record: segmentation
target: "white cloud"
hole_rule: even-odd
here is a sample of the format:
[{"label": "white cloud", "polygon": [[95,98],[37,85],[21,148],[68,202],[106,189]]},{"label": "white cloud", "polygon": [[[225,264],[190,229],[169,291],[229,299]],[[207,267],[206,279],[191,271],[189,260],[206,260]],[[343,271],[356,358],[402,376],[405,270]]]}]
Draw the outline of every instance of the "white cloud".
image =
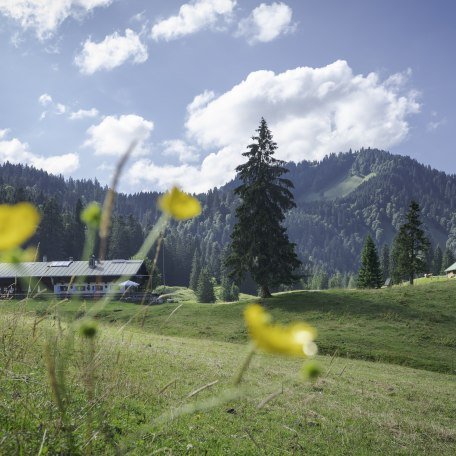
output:
[{"label": "white cloud", "polygon": [[200,166],[192,166],[188,164],[182,164],[178,166],[166,165],[158,165],[148,159],[142,159],[134,163],[127,173],[128,184],[135,185],[146,183],[153,188],[157,188],[161,190],[169,189],[172,185],[179,185],[186,191],[198,193],[206,191],[211,188],[218,186],[230,180],[235,177],[235,173],[234,168],[243,161],[243,157],[239,155],[236,162],[236,152],[228,147],[216,153],[212,153],[206,156]]},{"label": "white cloud", "polygon": [[403,73],[400,77],[391,76],[382,82],[377,74],[355,75],[346,61],[338,61],[321,68],[301,67],[276,74],[271,71],[257,71],[249,74],[246,79],[218,97],[208,91],[196,96],[187,109],[188,116],[186,124],[187,140],[196,144],[204,157],[199,165],[182,164],[178,166],[159,165],[149,160],[142,160],[130,169],[130,179],[133,184],[144,182],[163,189],[174,183],[178,183],[188,190],[197,192],[222,185],[234,177],[236,166],[246,160],[242,155],[262,116],[266,119],[279,147],[276,153],[277,158],[288,161],[319,160],[329,153],[369,147],[388,149],[406,140],[409,130],[408,118],[411,114],[418,113],[420,108],[415,91],[407,91]]},{"label": "white cloud", "polygon": [[153,122],[147,120],[137,115],[129,114],[131,115],[123,115],[119,117],[113,116],[107,116],[97,125],[92,125],[87,131],[89,138],[85,141],[84,146],[93,148],[96,155],[105,155],[120,156],[126,151],[133,141],[139,141],[135,151],[135,155],[141,154],[146,152],[146,142],[150,135],[154,127]]},{"label": "white cloud", "polygon": [[144,63],[148,58],[147,48],[141,41],[139,35],[130,29],[126,29],[125,36],[121,36],[116,32],[111,35],[106,36],[103,41],[96,43],[88,39],[83,43],[83,48],[80,54],[76,56],[75,63],[80,69],[82,73],[90,75],[100,70],[111,70],[123,64],[129,59],[134,63]]},{"label": "white cloud", "polygon": [[426,129],[429,132],[433,132],[447,123],[447,120],[444,116],[442,119],[438,120],[432,120],[427,124]]},{"label": "white cloud", "polygon": [[77,110],[79,111],[73,111],[67,106],[61,103],[54,101],[51,95],[45,93],[40,96],[38,100],[41,105],[50,109],[49,111],[43,111],[40,117],[40,121],[41,120],[45,119],[49,113],[60,115],[67,114],[70,120],[78,120],[88,118],[93,118],[98,116],[99,112],[96,108],[92,108],[88,110],[82,109]]},{"label": "white cloud", "polygon": [[292,9],[284,3],[276,3],[268,4],[262,3],[252,11],[248,17],[240,21],[238,28],[237,35],[246,37],[249,44],[254,44],[260,42],[271,42],[282,34],[293,32],[296,26],[291,25],[292,15]]},{"label": "white cloud", "polygon": [[68,174],[79,168],[79,157],[76,153],[71,153],[46,157],[41,155],[37,155],[31,152],[28,144],[23,142],[16,138],[7,139],[9,130],[0,130],[0,162],[21,163],[30,165],[39,169],[43,169],[53,174]]},{"label": "white cloud", "polygon": [[95,108],[90,108],[92,109],[88,110],[81,109],[77,111],[73,112],[71,112],[69,116],[70,120],[78,120],[88,118],[93,118],[98,116],[99,115],[99,111]]},{"label": "white cloud", "polygon": [[78,17],[87,13],[97,7],[108,6],[113,0],[0,0],[0,13],[9,18],[17,22],[25,29],[34,29],[40,39],[50,37],[64,20],[71,16]]},{"label": "white cloud", "polygon": [[181,140],[167,140],[162,143],[164,156],[176,156],[181,163],[186,163],[198,161],[199,157],[196,147],[192,146]]},{"label": "white cloud", "polygon": [[42,106],[46,106],[53,103],[53,99],[52,98],[49,94],[45,93],[40,96],[38,101]]},{"label": "white cloud", "polygon": [[230,16],[236,4],[236,0],[196,0],[192,2],[181,5],[178,15],[172,16],[157,23],[152,28],[151,35],[154,40],[159,40],[163,39],[168,41],[197,32],[203,29],[216,25],[219,20],[223,18],[228,19]]},{"label": "white cloud", "polygon": [[369,146],[383,148],[389,148],[405,140],[409,130],[407,115],[418,112],[420,107],[416,99],[416,92],[406,92],[397,87],[391,87],[391,78],[386,86],[374,72],[366,76],[353,74],[346,61],[338,61],[323,68],[301,67],[277,74],[271,71],[257,71],[249,74],[247,78],[227,92],[190,112],[186,125],[189,136],[206,148],[245,144],[258,124],[261,116],[265,117],[279,145],[278,157],[285,160],[321,159],[328,153]]}]

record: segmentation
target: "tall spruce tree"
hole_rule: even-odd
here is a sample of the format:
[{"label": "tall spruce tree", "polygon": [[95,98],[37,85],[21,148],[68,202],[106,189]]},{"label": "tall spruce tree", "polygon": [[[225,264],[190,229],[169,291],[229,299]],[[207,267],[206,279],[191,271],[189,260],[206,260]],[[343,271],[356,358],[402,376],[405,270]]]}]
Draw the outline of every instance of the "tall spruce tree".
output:
[{"label": "tall spruce tree", "polygon": [[382,273],[382,277],[384,282],[390,277],[390,252],[389,245],[385,243],[382,248],[380,256],[380,264]]},{"label": "tall spruce tree", "polygon": [[197,291],[198,286],[198,282],[201,271],[201,267],[200,254],[198,248],[197,250],[196,248],[194,253],[191,267],[191,271],[189,281],[189,288],[195,291]]},{"label": "tall spruce tree", "polygon": [[237,167],[238,177],[243,183],[234,190],[241,200],[236,210],[237,220],[231,236],[230,253],[225,262],[231,276],[240,282],[248,271],[259,287],[261,297],[271,297],[270,288],[282,284],[293,284],[298,278],[295,272],[301,263],[295,252],[295,244],[290,242],[284,226],[285,212],[296,206],[290,189],[294,187],[290,180],[280,177],[289,171],[284,167],[284,162],[273,157],[277,147],[265,120],[262,118],[253,143],[248,146],[248,151],[242,154],[248,158],[247,162]]},{"label": "tall spruce tree", "polygon": [[422,223],[420,219],[420,209],[417,202],[412,201],[409,206],[409,210],[406,216],[406,223],[401,226],[394,242],[394,249],[393,253],[394,257],[395,277],[407,277],[412,286],[414,282],[415,275],[426,270],[426,256],[430,243],[421,227]]},{"label": "tall spruce tree", "polygon": [[205,303],[213,303],[216,299],[214,291],[214,287],[207,269],[202,269],[200,275],[198,282],[198,285],[196,293],[198,302]]},{"label": "tall spruce tree", "polygon": [[357,284],[358,288],[380,288],[383,282],[379,259],[376,247],[370,235],[367,235],[361,255],[361,267],[359,271]]},{"label": "tall spruce tree", "polygon": [[432,271],[433,275],[438,275],[441,273],[442,267],[443,254],[439,244],[434,251],[433,260],[433,264]]}]

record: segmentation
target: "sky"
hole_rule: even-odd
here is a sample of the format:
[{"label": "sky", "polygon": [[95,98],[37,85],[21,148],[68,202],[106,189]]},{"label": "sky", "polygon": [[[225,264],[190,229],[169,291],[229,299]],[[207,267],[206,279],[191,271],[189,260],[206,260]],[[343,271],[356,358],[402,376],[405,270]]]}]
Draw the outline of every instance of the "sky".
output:
[{"label": "sky", "polygon": [[447,173],[456,173],[456,156],[453,135],[456,125],[456,98],[454,84],[456,69],[456,3],[452,0],[295,0],[264,2],[253,0],[0,0],[0,162],[25,163],[65,177],[95,178],[108,185],[117,160],[135,139],[138,144],[122,175],[121,191],[164,190],[176,184],[191,192],[202,192],[230,181],[235,175],[235,167],[246,160],[242,155],[264,116],[279,146],[275,157],[288,161],[321,160],[326,154],[371,147],[409,156]]}]

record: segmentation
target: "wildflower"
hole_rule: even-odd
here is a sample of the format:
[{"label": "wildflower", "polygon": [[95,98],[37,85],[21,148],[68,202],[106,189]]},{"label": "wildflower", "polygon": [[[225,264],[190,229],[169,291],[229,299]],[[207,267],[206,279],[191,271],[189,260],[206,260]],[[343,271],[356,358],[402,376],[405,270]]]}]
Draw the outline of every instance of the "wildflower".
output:
[{"label": "wildflower", "polygon": [[90,202],[87,206],[81,213],[81,219],[88,227],[96,229],[99,227],[101,219],[101,209],[100,205],[96,202]]},{"label": "wildflower", "polygon": [[295,356],[314,356],[317,352],[317,347],[314,341],[316,334],[316,330],[305,323],[298,322],[286,326],[277,324],[272,324],[270,315],[258,304],[252,304],[245,309],[244,316],[247,327],[251,338],[257,347],[267,352]]},{"label": "wildflower", "polygon": [[172,189],[159,198],[158,203],[159,208],[165,213],[171,216],[177,220],[186,220],[198,216],[201,212],[201,206],[198,200],[190,195],[181,191],[177,187],[173,187]]},{"label": "wildflower", "polygon": [[17,248],[34,234],[40,221],[40,216],[37,209],[32,204],[25,202],[24,202],[13,205],[0,205],[0,251],[3,251]]}]

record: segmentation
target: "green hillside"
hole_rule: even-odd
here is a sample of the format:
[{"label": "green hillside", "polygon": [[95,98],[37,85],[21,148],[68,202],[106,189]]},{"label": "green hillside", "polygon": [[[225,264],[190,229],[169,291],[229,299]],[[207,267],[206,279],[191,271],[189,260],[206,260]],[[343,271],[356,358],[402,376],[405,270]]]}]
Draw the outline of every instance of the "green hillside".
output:
[{"label": "green hillside", "polygon": [[[303,361],[264,355],[255,355],[240,389],[232,390],[232,381],[245,355],[245,344],[209,341],[203,333],[198,338],[160,336],[134,326],[123,328],[101,323],[93,345],[88,339],[67,337],[68,327],[57,318],[37,319],[16,304],[13,311],[4,309],[0,314],[0,332],[2,336],[0,355],[1,406],[0,421],[0,454],[186,454],[241,455],[346,454],[369,455],[402,454],[425,455],[452,455],[456,449],[454,396],[456,391],[454,376],[387,364],[318,356],[323,375],[314,383],[305,382],[299,374]],[[190,331],[197,320],[208,324],[207,312],[212,312],[210,333],[222,338],[240,326],[238,319],[230,318],[240,311],[240,306],[224,305],[202,307],[190,304],[184,313],[176,313],[164,326],[170,305],[150,309],[149,323],[166,331]],[[276,315],[287,319],[303,312],[295,306],[308,305],[308,301],[296,300],[298,294],[276,297],[268,303]],[[345,310],[337,316],[332,310],[322,315],[318,326],[324,328],[323,319],[328,319],[334,327],[348,327],[346,320],[351,315]],[[364,337],[363,346],[369,345],[370,328],[361,326],[353,319],[350,332]],[[332,301],[331,308],[335,308],[342,295],[322,293],[314,303]],[[104,318],[133,310],[130,305],[119,312],[109,309]],[[378,314],[369,312],[371,319],[387,327]],[[407,300],[410,313],[421,312]],[[368,304],[374,310],[379,302]],[[239,334],[233,333],[235,338],[244,338]]]},{"label": "green hillside", "polygon": [[[316,292],[304,291],[277,294],[271,299],[265,300],[264,304],[278,321],[306,320],[319,330],[318,341],[320,353],[360,359],[381,361],[441,372],[456,373],[456,280],[434,282],[413,287],[408,286],[377,290],[336,290]],[[195,302],[193,291],[174,288],[176,303],[140,308],[137,304],[112,303],[97,316],[101,320],[121,326],[128,322],[157,334],[240,343],[248,341],[242,317],[243,309],[246,303],[257,299],[244,294],[240,303],[199,304]],[[67,302],[58,305],[58,313],[69,320],[81,314],[81,303]],[[44,316],[49,308],[47,302],[33,302],[28,305],[30,310]],[[12,309],[18,304],[10,303],[1,306]]]}]

